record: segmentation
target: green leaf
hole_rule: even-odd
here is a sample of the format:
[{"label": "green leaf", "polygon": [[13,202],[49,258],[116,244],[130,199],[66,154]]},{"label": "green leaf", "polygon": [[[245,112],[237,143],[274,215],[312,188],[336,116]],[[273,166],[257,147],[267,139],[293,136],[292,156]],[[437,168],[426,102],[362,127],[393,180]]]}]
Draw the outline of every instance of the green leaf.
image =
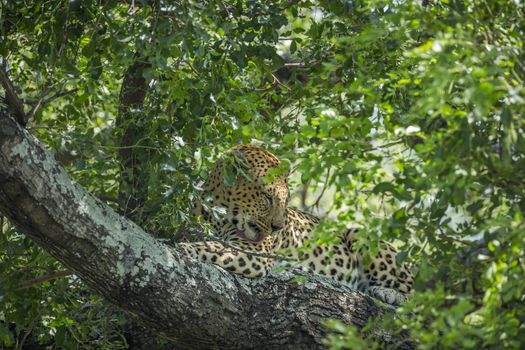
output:
[{"label": "green leaf", "polygon": [[224,184],[228,187],[229,187],[233,186],[236,180],[236,172],[234,171],[232,166],[227,166],[226,164],[223,168],[223,176]]},{"label": "green leaf", "polygon": [[14,343],[14,338],[12,333],[10,332],[5,324],[0,324],[0,340],[4,346],[12,346]]},{"label": "green leaf", "polygon": [[373,190],[373,193],[383,193],[387,192],[394,193],[396,192],[396,188],[392,183],[386,182],[381,182],[376,185]]}]

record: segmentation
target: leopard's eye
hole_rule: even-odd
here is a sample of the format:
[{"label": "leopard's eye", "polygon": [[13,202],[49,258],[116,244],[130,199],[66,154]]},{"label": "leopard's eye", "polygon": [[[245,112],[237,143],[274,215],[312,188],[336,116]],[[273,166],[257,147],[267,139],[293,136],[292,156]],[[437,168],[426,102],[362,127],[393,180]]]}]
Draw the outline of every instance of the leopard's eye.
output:
[{"label": "leopard's eye", "polygon": [[273,203],[273,196],[270,195],[270,194],[263,192],[262,193],[262,197],[264,198],[268,205],[272,205]]}]

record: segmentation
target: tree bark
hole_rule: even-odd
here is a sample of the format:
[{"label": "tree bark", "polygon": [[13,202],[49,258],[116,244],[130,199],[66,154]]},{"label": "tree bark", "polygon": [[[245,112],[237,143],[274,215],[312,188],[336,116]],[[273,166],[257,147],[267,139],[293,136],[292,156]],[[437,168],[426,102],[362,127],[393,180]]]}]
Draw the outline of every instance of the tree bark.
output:
[{"label": "tree bark", "polygon": [[[309,282],[300,284],[293,281],[294,275],[290,272],[271,274],[265,278],[250,280],[235,276],[215,266],[199,262],[185,256],[178,248],[165,245],[119,214],[74,182],[56,162],[53,155],[4,111],[0,111],[0,212],[10,219],[18,228],[59,260],[91,287],[111,302],[135,315],[152,329],[170,338],[178,349],[218,348],[241,349],[308,349],[323,348],[323,339],[327,331],[322,322],[329,317],[360,326],[366,324],[368,317],[384,313],[370,298],[321,276],[308,275]],[[395,340],[387,333],[377,330],[377,336],[389,343]]]},{"label": "tree bark", "polygon": [[[142,146],[149,146],[148,131],[149,122],[152,117],[145,112],[144,105],[148,89],[149,81],[144,76],[144,71],[151,67],[146,57],[136,53],[133,63],[129,66],[125,73],[119,97],[119,107],[116,122],[116,131],[120,134],[119,143],[119,191],[118,196],[119,212],[139,225],[143,224],[145,219],[144,208],[147,202],[149,190],[150,169],[147,165],[150,158],[150,148]],[[144,349],[167,350],[172,348],[171,344],[160,344],[158,336],[138,322],[134,318],[128,317],[126,323],[122,328],[129,350],[140,350]]]},{"label": "tree bark", "polygon": [[119,207],[125,216],[140,224],[143,219],[141,210],[147,200],[148,194],[149,168],[144,165],[148,158],[148,151],[134,148],[146,142],[145,126],[137,121],[144,118],[144,104],[149,82],[143,77],[144,71],[151,66],[146,59],[137,55],[136,59],[128,68],[125,74],[119,98],[120,104],[116,122],[117,130],[122,132],[119,143],[120,173],[119,198]]}]

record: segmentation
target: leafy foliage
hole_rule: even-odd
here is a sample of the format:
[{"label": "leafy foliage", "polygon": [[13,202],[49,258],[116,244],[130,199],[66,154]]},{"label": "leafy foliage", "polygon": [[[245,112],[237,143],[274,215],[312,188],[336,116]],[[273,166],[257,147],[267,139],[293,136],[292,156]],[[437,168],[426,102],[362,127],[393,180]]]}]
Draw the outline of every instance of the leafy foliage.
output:
[{"label": "leafy foliage", "polygon": [[[123,75],[138,56],[149,62],[144,76],[150,85],[146,99],[129,122],[141,130],[143,136],[133,147],[142,152],[149,175],[144,227],[160,238],[170,238],[180,225],[188,224],[187,207],[216,156],[235,143],[258,142],[275,151],[285,162],[286,170],[296,163],[294,202],[318,210],[337,220],[324,220],[315,237],[326,243],[345,226],[360,226],[359,241],[374,252],[380,239],[396,240],[402,252],[397,259],[412,262],[418,271],[415,296],[391,319],[369,320],[392,332],[407,334],[418,348],[520,348],[524,346],[525,237],[523,231],[525,160],[524,122],[524,15],[522,2],[501,0],[385,1],[381,0],[289,1],[256,2],[252,1],[116,2],[42,0],[33,2],[3,1],[0,13],[0,56],[20,94],[30,106],[41,102],[28,129],[57,152],[58,157],[78,182],[114,205],[119,193],[119,139],[126,125],[115,124]],[[124,346],[118,327],[120,315],[107,307],[71,276],[19,291],[20,283],[46,272],[36,268],[41,265],[52,271],[61,269],[57,262],[5,223],[0,242],[2,247],[0,305],[0,340],[6,346],[19,345],[27,331],[41,344],[66,348],[89,347],[87,340],[97,339],[106,348]],[[368,333],[330,321],[334,333],[326,339],[332,348],[384,348]],[[88,329],[100,329],[99,334],[89,334]]]}]

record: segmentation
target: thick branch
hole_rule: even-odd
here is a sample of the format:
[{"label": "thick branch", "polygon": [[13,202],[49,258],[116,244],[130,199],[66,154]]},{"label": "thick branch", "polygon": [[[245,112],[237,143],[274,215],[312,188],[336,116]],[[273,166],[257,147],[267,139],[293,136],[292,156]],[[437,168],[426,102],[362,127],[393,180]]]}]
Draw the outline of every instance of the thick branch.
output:
[{"label": "thick branch", "polygon": [[144,77],[144,71],[151,66],[148,62],[136,59],[127,70],[123,80],[122,86],[119,98],[120,105],[116,122],[117,129],[122,132],[119,144],[120,170],[119,205],[122,212],[126,217],[130,218],[139,223],[142,221],[140,210],[144,205],[147,199],[148,193],[148,184],[149,174],[148,167],[144,164],[147,159],[148,152],[142,149],[138,150],[131,146],[140,144],[145,138],[145,127],[139,123],[139,119],[144,117],[143,106],[148,87],[148,82]]},{"label": "thick branch", "polygon": [[[322,340],[327,331],[322,324],[322,320],[332,318],[359,325],[365,324],[368,317],[382,312],[370,298],[321,277],[309,276],[310,280],[307,284],[296,284],[291,273],[274,274],[259,280],[248,280],[234,276],[217,267],[189,259],[179,249],[168,246],[156,240],[132,222],[119,215],[108,206],[73,182],[44,147],[6,113],[0,111],[0,212],[10,219],[21,230],[59,260],[85,282],[111,302],[136,315],[153,329],[176,341],[177,348],[215,348],[302,349],[323,348]],[[389,334],[377,333],[386,341],[390,341]]]}]

